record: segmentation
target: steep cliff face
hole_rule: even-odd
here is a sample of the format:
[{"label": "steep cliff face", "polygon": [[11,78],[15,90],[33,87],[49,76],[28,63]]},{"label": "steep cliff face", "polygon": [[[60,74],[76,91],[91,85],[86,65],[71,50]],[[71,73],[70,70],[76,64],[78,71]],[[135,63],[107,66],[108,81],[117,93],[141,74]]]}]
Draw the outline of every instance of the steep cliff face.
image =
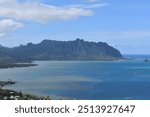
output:
[{"label": "steep cliff face", "polygon": [[9,61],[13,59],[11,56],[10,54],[9,56],[9,48],[4,47],[0,45],[0,62],[7,61]]},{"label": "steep cliff face", "polygon": [[9,56],[15,59],[26,60],[111,60],[123,58],[120,52],[116,49],[110,46],[106,43],[101,42],[95,43],[97,42],[91,42],[85,41],[81,39],[77,39],[73,41],[62,41],[48,40],[44,40],[40,43],[36,44],[28,43],[27,45],[23,45],[18,47],[12,48],[7,49],[6,52]]},{"label": "steep cliff face", "polygon": [[27,45],[18,47],[12,49],[10,55],[11,53],[13,57],[19,59],[23,59],[42,60],[106,60],[117,59],[122,57],[121,53],[116,49],[110,46],[106,43],[99,42],[97,43],[93,42],[89,42],[79,39],[77,39],[73,41],[59,41],[49,40],[45,40],[38,44],[36,44],[28,43]]}]

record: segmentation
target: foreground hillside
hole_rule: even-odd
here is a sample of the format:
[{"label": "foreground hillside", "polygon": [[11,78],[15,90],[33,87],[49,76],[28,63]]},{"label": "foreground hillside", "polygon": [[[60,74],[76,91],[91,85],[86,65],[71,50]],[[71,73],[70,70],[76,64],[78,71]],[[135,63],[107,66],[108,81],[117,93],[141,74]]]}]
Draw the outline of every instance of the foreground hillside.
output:
[{"label": "foreground hillside", "polygon": [[36,44],[29,43],[26,45],[22,45],[18,47],[13,48],[9,48],[1,47],[0,50],[0,57],[1,55],[3,59],[26,60],[111,60],[123,58],[120,52],[116,49],[110,46],[106,43],[101,42],[95,43],[97,42],[91,42],[85,41],[81,39],[77,39],[73,41],[59,41],[49,40],[45,40],[40,43]]}]

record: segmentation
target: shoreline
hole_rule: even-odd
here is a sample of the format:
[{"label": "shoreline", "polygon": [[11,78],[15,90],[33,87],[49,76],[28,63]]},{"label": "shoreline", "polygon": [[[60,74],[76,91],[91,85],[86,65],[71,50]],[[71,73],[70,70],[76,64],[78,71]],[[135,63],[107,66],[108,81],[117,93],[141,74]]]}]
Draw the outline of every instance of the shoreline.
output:
[{"label": "shoreline", "polygon": [[0,81],[0,100],[64,100],[69,99],[69,100],[72,98],[67,98],[59,96],[51,95],[46,96],[42,96],[29,93],[27,93],[20,91],[15,90],[7,87],[8,85],[12,85],[18,83],[15,81],[7,80],[9,81]]},{"label": "shoreline", "polygon": [[38,64],[28,63],[7,63],[3,62],[5,63],[0,63],[0,69],[14,68],[18,68],[27,67],[38,66]]},{"label": "shoreline", "polygon": [[23,93],[21,91],[17,92],[17,91],[10,89],[8,89],[2,88],[8,85],[12,85],[18,82],[14,81],[13,81],[9,79],[8,81],[0,81],[0,100],[49,100],[53,99],[48,96],[44,97],[40,97],[35,95]]},{"label": "shoreline", "polygon": [[[37,66],[38,66],[38,64],[32,63],[26,63],[22,62],[24,63],[12,62],[13,63],[9,62],[0,62],[0,69],[16,68],[30,67]],[[107,60],[109,59],[103,60],[32,60],[32,62],[37,61],[61,61],[59,62],[63,61],[67,61],[70,62],[71,61],[84,62],[88,61],[93,62],[91,61],[95,62],[99,62],[97,61],[101,62],[114,61],[129,60],[125,58],[121,58],[119,59],[113,59]]]}]

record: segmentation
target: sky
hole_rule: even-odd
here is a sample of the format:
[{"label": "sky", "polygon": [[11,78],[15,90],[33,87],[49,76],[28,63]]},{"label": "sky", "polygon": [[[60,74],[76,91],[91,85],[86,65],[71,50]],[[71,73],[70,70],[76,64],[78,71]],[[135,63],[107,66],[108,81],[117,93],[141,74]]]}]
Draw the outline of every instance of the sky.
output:
[{"label": "sky", "polygon": [[11,47],[18,46],[21,44],[26,44],[30,42],[35,43],[40,43],[43,39],[62,40],[66,41],[69,40],[75,40],[76,38],[80,38],[89,41],[101,42],[105,42],[114,47],[120,50],[122,54],[150,54],[150,0],[0,0],[0,44],[4,46]]}]

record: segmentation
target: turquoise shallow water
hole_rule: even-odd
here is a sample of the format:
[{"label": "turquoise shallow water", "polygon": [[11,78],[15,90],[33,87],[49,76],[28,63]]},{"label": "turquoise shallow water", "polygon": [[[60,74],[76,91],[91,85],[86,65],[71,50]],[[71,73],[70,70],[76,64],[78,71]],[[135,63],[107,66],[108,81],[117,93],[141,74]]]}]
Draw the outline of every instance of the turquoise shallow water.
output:
[{"label": "turquoise shallow water", "polygon": [[143,59],[133,59],[135,60],[117,61],[78,61],[34,61],[40,65],[38,66],[23,68],[0,69],[0,80],[5,80],[10,79],[18,81],[18,83],[14,85],[8,86],[5,88],[10,88],[15,90],[33,94],[40,95],[49,95],[53,96],[64,97],[68,99],[74,99],[72,98],[81,99],[111,99],[115,100],[120,99],[150,99],[150,62],[143,62]]}]

